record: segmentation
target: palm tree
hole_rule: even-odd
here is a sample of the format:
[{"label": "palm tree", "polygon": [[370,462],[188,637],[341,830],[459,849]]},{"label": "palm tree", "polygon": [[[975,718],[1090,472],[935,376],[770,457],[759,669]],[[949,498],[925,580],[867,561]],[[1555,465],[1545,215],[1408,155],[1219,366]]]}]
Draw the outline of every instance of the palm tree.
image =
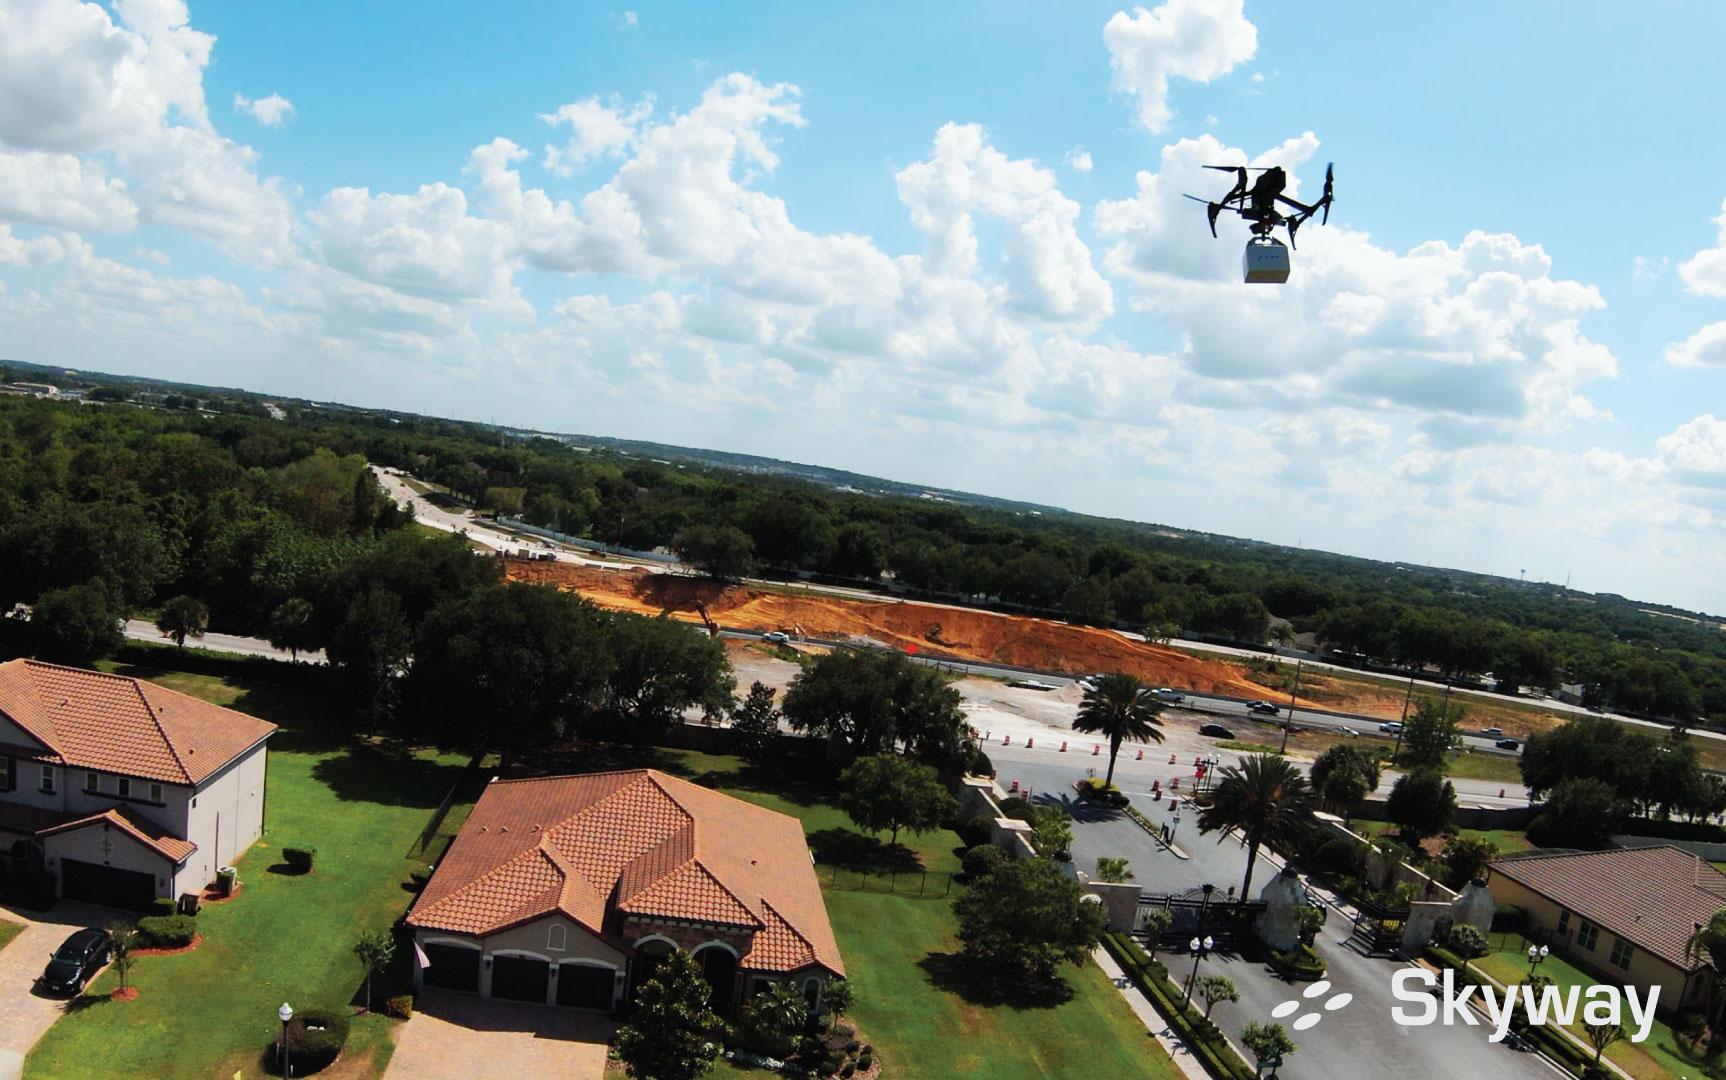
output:
[{"label": "palm tree", "polygon": [[1130,674],[1118,673],[1102,677],[1086,691],[1073,726],[1076,732],[1106,735],[1110,744],[1110,758],[1105,784],[1111,784],[1118,753],[1123,741],[1162,742],[1164,737],[1160,727],[1161,706],[1152,698],[1150,688]]},{"label": "palm tree", "polygon": [[1285,759],[1272,754],[1245,756],[1241,765],[1224,767],[1211,794],[1211,805],[1202,810],[1198,821],[1200,833],[1222,830],[1219,841],[1238,831],[1244,834],[1249,854],[1241,889],[1241,899],[1250,899],[1250,884],[1260,845],[1284,846],[1293,841],[1312,826],[1314,795],[1305,776]]},{"label": "palm tree", "polygon": [[1726,973],[1726,909],[1716,912],[1705,925],[1697,925],[1687,944],[1687,957],[1691,959],[1707,959],[1713,969],[1716,982],[1716,991],[1710,1010],[1709,1025],[1712,1029],[1719,1022],[1721,1006],[1726,1004],[1726,994],[1718,992],[1723,977]]}]

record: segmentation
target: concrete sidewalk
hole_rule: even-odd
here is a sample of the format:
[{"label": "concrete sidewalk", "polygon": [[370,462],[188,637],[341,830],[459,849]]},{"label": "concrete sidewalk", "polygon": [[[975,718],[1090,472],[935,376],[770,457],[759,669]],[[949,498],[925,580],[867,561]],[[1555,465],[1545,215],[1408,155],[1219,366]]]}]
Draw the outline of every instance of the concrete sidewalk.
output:
[{"label": "concrete sidewalk", "polygon": [[1189,1080],[1210,1080],[1209,1075],[1187,1046],[1164,1020],[1161,1015],[1105,948],[1100,946],[1093,951],[1093,956],[1101,969],[1119,989],[1123,997],[1172,1061]]}]

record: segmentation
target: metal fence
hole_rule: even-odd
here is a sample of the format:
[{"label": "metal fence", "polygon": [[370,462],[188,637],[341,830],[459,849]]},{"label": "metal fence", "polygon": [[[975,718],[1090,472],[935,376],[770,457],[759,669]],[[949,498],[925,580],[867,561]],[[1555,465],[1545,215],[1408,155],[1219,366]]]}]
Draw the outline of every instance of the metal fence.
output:
[{"label": "metal fence", "polygon": [[949,872],[930,872],[926,870],[871,872],[829,864],[816,863],[817,877],[824,887],[857,891],[888,893],[914,898],[941,898],[951,895],[954,874]]}]

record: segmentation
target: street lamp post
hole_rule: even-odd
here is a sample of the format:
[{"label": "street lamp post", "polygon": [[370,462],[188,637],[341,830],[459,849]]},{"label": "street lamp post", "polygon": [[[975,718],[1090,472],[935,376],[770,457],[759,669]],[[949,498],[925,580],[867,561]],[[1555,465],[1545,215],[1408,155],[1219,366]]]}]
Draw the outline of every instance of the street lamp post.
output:
[{"label": "street lamp post", "polygon": [[1530,945],[1527,951],[1530,964],[1530,979],[1534,976],[1537,965],[1546,959],[1550,952],[1549,947],[1544,945],[1538,946]]},{"label": "street lamp post", "polygon": [[1291,696],[1287,716],[1283,725],[1283,734],[1282,747],[1279,753],[1286,754],[1288,738],[1292,725],[1296,704],[1301,671],[1301,660],[1297,659],[1297,664],[1291,692]]},{"label": "street lamp post", "polygon": [[1196,937],[1191,940],[1189,944],[1194,956],[1194,965],[1187,984],[1183,1001],[1183,1008],[1190,1004],[1193,989],[1200,962],[1205,954],[1215,945],[1212,937],[1206,936],[1202,940]]},{"label": "street lamp post", "polygon": [[1415,683],[1415,678],[1411,674],[1402,710],[1401,719],[1398,725],[1396,744],[1392,757],[1393,763],[1400,755],[1400,748],[1403,738],[1403,729],[1406,725],[1409,710]]},{"label": "street lamp post", "polygon": [[1172,845],[1174,841],[1176,832],[1181,820],[1178,812],[1172,817],[1172,826],[1169,835],[1169,843]]},{"label": "street lamp post", "polygon": [[282,1027],[281,1041],[283,1073],[284,1077],[291,1077],[291,1064],[288,1025],[293,1016],[293,1010],[289,1004],[284,1002],[277,1011]]}]

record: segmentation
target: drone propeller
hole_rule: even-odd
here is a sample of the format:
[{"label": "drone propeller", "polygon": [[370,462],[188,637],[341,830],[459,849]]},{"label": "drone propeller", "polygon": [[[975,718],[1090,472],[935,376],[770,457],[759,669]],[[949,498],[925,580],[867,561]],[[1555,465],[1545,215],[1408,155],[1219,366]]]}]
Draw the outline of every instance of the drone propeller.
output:
[{"label": "drone propeller", "polygon": [[1183,194],[1183,197],[1205,204],[1208,211],[1208,217],[1213,237],[1217,237],[1216,226],[1217,218],[1224,207],[1222,203],[1215,202],[1187,194]]},{"label": "drone propeller", "polygon": [[1210,165],[1205,165],[1201,167],[1212,170],[1233,172],[1244,171],[1268,171],[1269,167],[1224,166]]},{"label": "drone propeller", "polygon": [[1328,162],[1322,197],[1320,202],[1323,207],[1323,212],[1320,224],[1328,224],[1328,212],[1333,200],[1333,164]]}]

